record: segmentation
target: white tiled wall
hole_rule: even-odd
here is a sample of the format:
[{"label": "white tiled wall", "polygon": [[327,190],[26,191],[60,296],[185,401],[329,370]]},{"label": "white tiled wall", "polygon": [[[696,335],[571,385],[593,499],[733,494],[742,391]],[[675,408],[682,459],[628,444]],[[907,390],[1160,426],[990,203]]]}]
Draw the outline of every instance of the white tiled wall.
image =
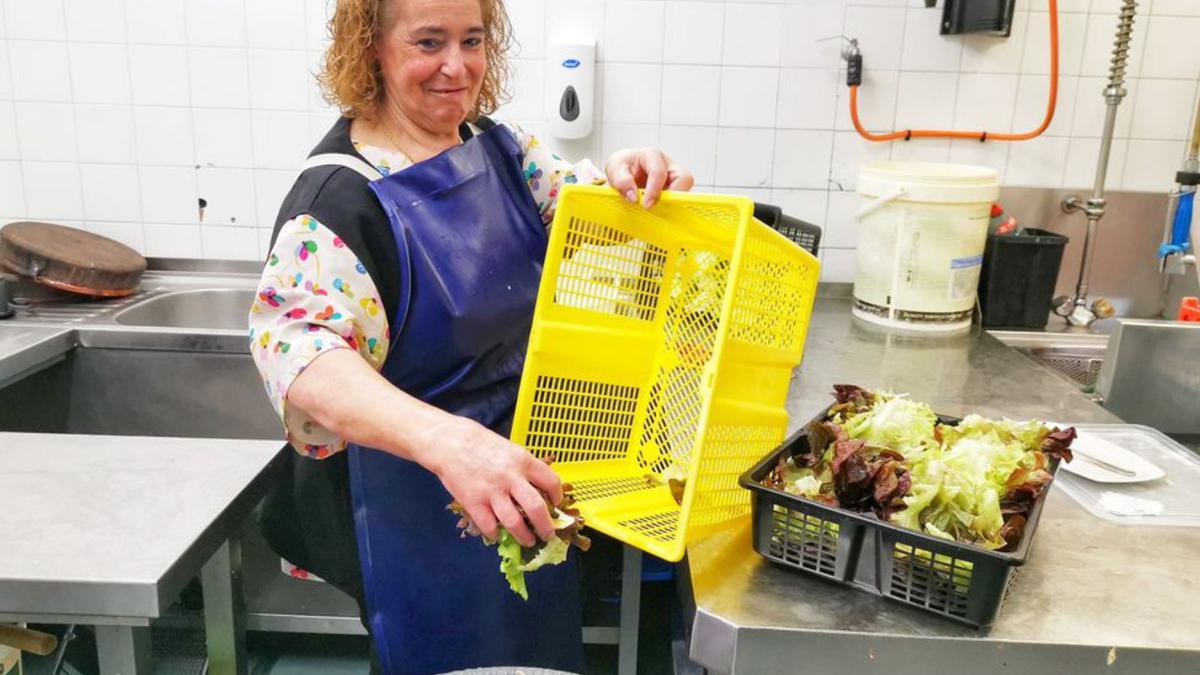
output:
[{"label": "white tiled wall", "polygon": [[[514,57],[513,99],[499,115],[538,131],[551,93],[544,92],[544,44],[562,34],[581,33],[596,38],[599,52],[597,126],[591,138],[571,142],[545,141],[571,158],[600,156],[627,145],[660,145],[692,169],[701,189],[750,195],[824,227],[825,278],[847,280],[853,277],[857,167],[861,162],[888,158],[951,161],[995,166],[1007,184],[1082,188],[1091,185],[1104,113],[1102,95],[1119,0],[1059,0],[1062,68],[1058,114],[1046,137],[1022,144],[931,141],[873,145],[855,135],[847,109],[838,35],[859,38],[867,67],[859,105],[866,125],[880,131],[908,125],[1026,130],[1041,121],[1048,84],[1048,0],[1019,0],[1012,37],[941,37],[936,30],[941,10],[926,9],[922,0],[506,0],[520,45]],[[334,119],[312,80],[323,45],[327,0],[2,0],[0,7],[0,222],[27,217],[77,224],[131,244],[150,255],[259,258],[298,162]],[[1110,178],[1113,188],[1165,191],[1184,153],[1200,81],[1200,0],[1141,0]],[[196,202],[202,197],[209,203],[201,221]]]},{"label": "white tiled wall", "polygon": [[[292,182],[295,168],[337,115],[320,99],[311,74],[321,55],[326,6],[323,0],[4,0],[0,6],[0,223],[18,219],[43,219],[84,227],[129,244],[151,256],[260,259],[280,202]],[[201,197],[208,205],[201,220],[198,204]]]}]

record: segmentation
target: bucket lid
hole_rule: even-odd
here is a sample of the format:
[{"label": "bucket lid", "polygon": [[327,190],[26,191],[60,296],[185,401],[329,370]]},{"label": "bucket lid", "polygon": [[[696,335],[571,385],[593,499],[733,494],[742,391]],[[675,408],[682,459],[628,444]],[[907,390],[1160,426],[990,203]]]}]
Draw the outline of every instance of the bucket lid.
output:
[{"label": "bucket lid", "polygon": [[944,163],[918,162],[874,162],[859,167],[858,190],[861,194],[874,197],[888,196],[903,188],[907,194],[900,199],[906,201],[946,203],[968,203],[995,202],[999,196],[998,172],[990,168],[978,166]]}]

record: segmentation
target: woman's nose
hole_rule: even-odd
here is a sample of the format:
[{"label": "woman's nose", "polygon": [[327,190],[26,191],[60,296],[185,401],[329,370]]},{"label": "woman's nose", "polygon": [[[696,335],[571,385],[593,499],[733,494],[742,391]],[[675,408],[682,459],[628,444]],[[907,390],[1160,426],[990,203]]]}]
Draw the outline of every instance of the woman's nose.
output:
[{"label": "woman's nose", "polygon": [[446,57],[441,70],[444,75],[450,78],[457,78],[465,72],[464,55],[460,47],[456,46],[448,50]]}]

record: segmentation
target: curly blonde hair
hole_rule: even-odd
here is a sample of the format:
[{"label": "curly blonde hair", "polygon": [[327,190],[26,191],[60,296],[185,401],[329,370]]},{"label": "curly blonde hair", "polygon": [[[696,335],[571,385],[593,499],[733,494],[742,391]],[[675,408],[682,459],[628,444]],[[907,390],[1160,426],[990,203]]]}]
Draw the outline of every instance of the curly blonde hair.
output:
[{"label": "curly blonde hair", "polygon": [[[406,0],[337,0],[335,10],[327,29],[331,42],[325,54],[321,71],[317,76],[325,100],[336,106],[348,117],[370,116],[383,96],[382,75],[376,53],[376,46],[381,35],[392,27],[396,19],[395,4]],[[512,44],[512,29],[502,0],[479,0],[485,33],[484,41],[487,65],[479,95],[469,116],[473,120],[479,116],[494,113],[508,96],[507,87],[510,69],[505,55]]]}]

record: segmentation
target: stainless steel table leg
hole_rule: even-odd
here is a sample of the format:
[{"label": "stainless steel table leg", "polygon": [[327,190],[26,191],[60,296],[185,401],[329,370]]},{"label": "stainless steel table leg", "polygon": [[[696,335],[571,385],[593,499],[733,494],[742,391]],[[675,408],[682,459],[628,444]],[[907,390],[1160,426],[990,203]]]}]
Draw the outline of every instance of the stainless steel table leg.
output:
[{"label": "stainless steel table leg", "polygon": [[201,575],[208,660],[209,664],[208,672],[212,675],[246,675],[247,671],[245,647],[245,608],[241,582],[241,556],[240,539],[234,537],[222,545],[202,569]]},{"label": "stainless steel table leg", "polygon": [[637,663],[641,585],[642,552],[635,548],[625,545],[623,555],[622,582],[618,654],[618,675],[637,675]]},{"label": "stainless steel table leg", "polygon": [[150,635],[148,627],[115,626],[96,626],[95,631],[100,675],[150,675]]}]

